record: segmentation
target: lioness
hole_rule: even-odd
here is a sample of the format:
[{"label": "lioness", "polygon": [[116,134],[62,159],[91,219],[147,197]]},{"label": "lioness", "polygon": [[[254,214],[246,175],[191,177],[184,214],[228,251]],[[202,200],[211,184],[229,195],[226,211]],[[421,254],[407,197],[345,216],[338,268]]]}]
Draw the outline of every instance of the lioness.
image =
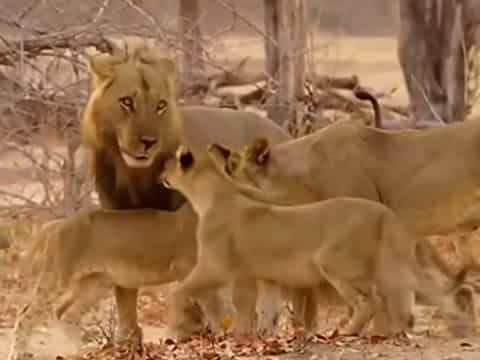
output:
[{"label": "lioness", "polygon": [[[446,233],[455,230],[471,230],[479,226],[480,169],[477,165],[476,155],[480,148],[480,123],[469,121],[440,128],[422,130],[384,131],[364,126],[343,123],[332,125],[313,134],[277,145],[270,145],[268,140],[259,138],[232,157],[229,167],[232,176],[238,181],[254,186],[261,191],[265,200],[279,204],[303,204],[340,196],[351,196],[382,202],[390,208],[410,227],[420,235],[430,235]],[[418,243],[419,258],[431,272],[433,277],[450,285],[454,275],[445,265],[428,241]],[[448,143],[456,151],[446,151]]]},{"label": "lioness", "polygon": [[[180,142],[186,142],[195,149],[199,149],[214,141],[219,141],[234,146],[246,145],[258,136],[264,136],[275,144],[291,138],[284,130],[269,120],[249,112],[210,108],[199,106],[178,106],[176,99],[176,82],[175,65],[172,60],[158,55],[153,48],[121,48],[110,42],[111,53],[92,56],[89,61],[89,69],[92,80],[92,88],[82,120],[82,141],[91,150],[96,187],[102,207],[114,209],[128,209],[151,208],[176,211],[186,200],[176,191],[166,189],[155,181],[155,174],[162,171],[165,160],[172,156]],[[141,333],[137,323],[136,308],[138,289],[128,289],[116,286],[115,295],[118,308],[120,338],[135,329],[139,338]],[[235,285],[234,297],[239,308],[250,307],[243,305],[243,300],[256,296],[255,283],[245,282]],[[281,304],[267,303],[262,311],[270,319],[275,319]],[[276,299],[271,288],[271,302]],[[250,317],[251,310],[241,318]],[[266,321],[273,327],[272,321]]]},{"label": "lioness", "polygon": [[[264,196],[274,202],[284,204],[300,204],[337,196],[354,196],[379,201],[391,208],[414,230],[421,235],[441,234],[461,229],[472,230],[480,223],[480,169],[476,163],[476,156],[480,148],[480,123],[468,121],[434,129],[418,130],[384,131],[365,126],[343,123],[335,124],[308,136],[271,146],[268,140],[260,138],[248,145],[243,153],[238,153],[237,160],[233,166],[241,165],[231,174],[239,181],[246,181],[264,191]],[[453,146],[455,151],[446,151],[446,144]]]},{"label": "lioness", "polygon": [[[33,328],[55,308],[57,317],[64,320],[74,341],[79,339],[79,322],[82,314],[109,289],[116,285],[127,289],[145,286],[163,284],[183,279],[191,270],[196,262],[197,248],[194,231],[197,221],[196,216],[191,216],[190,204],[186,204],[176,212],[169,212],[150,209],[117,211],[97,209],[80,211],[68,218],[47,223],[37,235],[33,244],[24,257],[24,261],[34,267],[35,273],[39,274],[36,280],[33,296],[20,314],[16,322],[9,360],[23,359],[26,355],[28,339]],[[231,309],[225,309],[219,299],[208,294],[210,301],[198,301],[205,308],[209,321],[219,314],[226,314]],[[184,323],[185,331],[192,332],[200,330],[201,321],[196,306],[190,306],[189,312],[190,320]],[[223,324],[210,322],[210,325],[217,327]]]},{"label": "lioness", "polygon": [[[412,325],[411,298],[413,291],[419,292],[432,303],[438,305],[450,328],[457,335],[464,335],[473,329],[469,318],[460,308],[451,294],[446,294],[436,283],[428,281],[417,264],[415,254],[416,238],[399,220],[392,211],[383,205],[369,200],[344,197],[298,206],[280,206],[258,201],[248,195],[248,189],[232,181],[225,170],[229,154],[221,145],[211,144],[205,157],[197,156],[185,148],[179,147],[176,159],[169,160],[161,177],[166,186],[179,190],[188,198],[199,217],[197,236],[199,249],[197,262],[193,270],[175,290],[172,296],[170,330],[178,336],[177,326],[181,326],[185,320],[185,311],[188,298],[206,293],[236,278],[246,276],[275,282],[290,288],[311,288],[325,281],[329,282],[353,309],[353,314],[345,329],[345,333],[358,333],[372,317],[376,308],[387,317],[379,330],[390,332],[402,331]],[[341,225],[337,220],[340,213],[342,218]]]}]

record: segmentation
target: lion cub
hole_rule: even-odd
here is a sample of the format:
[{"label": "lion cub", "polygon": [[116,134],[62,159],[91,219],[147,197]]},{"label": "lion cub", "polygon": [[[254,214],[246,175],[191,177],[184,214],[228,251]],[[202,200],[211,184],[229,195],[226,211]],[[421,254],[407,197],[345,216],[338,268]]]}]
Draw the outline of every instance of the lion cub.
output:
[{"label": "lion cub", "polygon": [[194,157],[193,153],[183,147],[178,148],[176,159],[169,160],[160,179],[167,186],[182,192],[191,203],[199,218],[197,237],[199,252],[198,261],[193,270],[173,292],[169,323],[170,330],[175,335],[186,319],[187,300],[222,286],[235,278],[248,277],[275,282],[287,288],[298,289],[314,288],[326,281],[333,286],[354,311],[344,329],[344,333],[359,333],[375,314],[377,331],[390,334],[406,330],[413,325],[412,306],[413,293],[417,292],[437,305],[454,333],[461,335],[471,330],[471,323],[451,296],[447,296],[421,275],[416,262],[415,251],[417,240],[389,209],[381,204],[364,199],[343,197],[300,206],[279,206],[255,200],[249,189],[236,183],[229,178],[226,167],[229,150],[217,144],[211,144],[205,156]]},{"label": "lion cub", "polygon": [[[188,203],[175,213],[157,210],[83,210],[66,219],[56,220],[46,224],[37,235],[35,241],[23,260],[33,265],[34,271],[39,273],[31,299],[18,316],[14,330],[13,339],[9,360],[22,359],[26,353],[28,340],[34,326],[45,320],[54,306],[57,317],[62,319],[74,340],[79,344],[79,322],[83,313],[111,288],[116,285],[126,288],[139,288],[145,286],[163,284],[182,279],[190,272],[196,262],[197,252],[194,230],[197,224],[197,219]],[[199,302],[207,315],[207,319],[220,318],[226,310],[217,293],[212,293]],[[189,320],[184,323],[185,331],[194,332],[202,329],[203,325],[200,309],[192,302],[188,311]]]}]

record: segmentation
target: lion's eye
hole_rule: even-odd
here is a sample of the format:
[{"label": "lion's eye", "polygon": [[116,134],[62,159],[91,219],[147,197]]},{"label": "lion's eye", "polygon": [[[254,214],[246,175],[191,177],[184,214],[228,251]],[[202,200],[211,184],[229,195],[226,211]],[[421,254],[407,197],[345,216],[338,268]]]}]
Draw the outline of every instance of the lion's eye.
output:
[{"label": "lion's eye", "polygon": [[122,107],[123,107],[127,110],[132,111],[134,110],[134,102],[131,96],[124,96],[119,99],[119,101]]},{"label": "lion's eye", "polygon": [[157,114],[160,115],[164,112],[167,107],[168,104],[166,100],[160,100],[158,104],[157,105]]}]

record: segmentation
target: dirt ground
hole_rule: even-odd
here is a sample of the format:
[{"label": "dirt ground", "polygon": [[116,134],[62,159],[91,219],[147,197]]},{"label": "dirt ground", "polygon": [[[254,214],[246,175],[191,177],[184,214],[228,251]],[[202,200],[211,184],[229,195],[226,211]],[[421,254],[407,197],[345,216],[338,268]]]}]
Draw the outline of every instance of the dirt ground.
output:
[{"label": "dirt ground", "polygon": [[[263,356],[260,358],[272,358],[311,360],[345,360],[386,358],[390,359],[455,360],[459,359],[474,360],[480,359],[480,336],[466,339],[454,339],[444,330],[442,322],[437,319],[430,308],[419,308],[415,333],[408,341],[374,343],[357,339],[317,339],[317,343],[308,345],[300,351],[284,355]],[[396,56],[396,40],[392,38],[375,38],[341,37],[325,34],[319,42],[319,49],[315,57],[317,72],[340,76],[356,74],[360,77],[362,84],[374,88],[378,91],[387,91],[393,88],[397,88],[390,101],[394,103],[407,104],[407,98]],[[29,282],[16,273],[19,252],[29,243],[29,225],[0,221],[0,231],[12,237],[14,241],[12,248],[8,250],[0,250],[0,359],[6,358],[16,312],[28,296]],[[165,311],[165,289],[143,290],[140,302],[141,319],[147,342],[158,342],[164,333],[163,322]],[[246,38],[228,39],[228,45],[219,41],[214,50],[214,54],[223,54],[218,59],[228,63],[235,63],[247,53],[251,56],[249,62],[250,71],[254,71],[263,66],[263,44],[260,39]],[[0,189],[28,191],[31,197],[37,196],[38,186],[28,181],[28,174],[31,169],[23,168],[17,154],[0,152]],[[33,344],[39,355],[44,354],[47,359],[55,359],[55,355],[66,354],[72,352],[72,346],[58,328],[54,326],[49,332],[41,329],[35,333]],[[342,310],[335,308],[321,314],[325,328],[320,331],[325,334],[331,332]],[[452,236],[438,241],[442,249],[442,255],[452,258]]]}]

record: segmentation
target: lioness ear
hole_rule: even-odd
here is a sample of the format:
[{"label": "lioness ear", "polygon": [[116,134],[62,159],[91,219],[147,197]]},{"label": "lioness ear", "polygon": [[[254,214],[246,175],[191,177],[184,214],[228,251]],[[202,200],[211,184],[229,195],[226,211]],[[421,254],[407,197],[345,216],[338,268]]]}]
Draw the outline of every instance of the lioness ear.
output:
[{"label": "lioness ear", "polygon": [[268,140],[265,138],[258,138],[251,144],[246,147],[246,155],[248,160],[254,162],[259,165],[265,165],[269,159],[270,151]]}]

